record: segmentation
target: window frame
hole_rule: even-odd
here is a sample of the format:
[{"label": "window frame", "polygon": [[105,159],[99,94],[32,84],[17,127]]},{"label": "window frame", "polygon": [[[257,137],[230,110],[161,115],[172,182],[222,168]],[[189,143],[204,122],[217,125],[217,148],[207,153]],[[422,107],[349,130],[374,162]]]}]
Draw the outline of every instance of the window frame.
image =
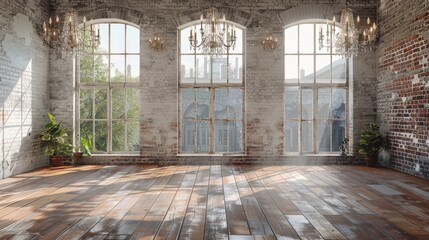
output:
[{"label": "window frame", "polygon": [[[345,58],[345,82],[341,83],[332,83],[332,65],[333,57],[337,56],[331,43],[329,52],[325,53],[318,52],[318,33],[317,24],[329,24],[331,28],[330,37],[331,41],[333,38],[332,29],[333,25],[333,21],[320,19],[308,19],[283,26],[283,36],[286,38],[286,30],[291,27],[297,26],[304,24],[313,24],[314,44],[314,49],[312,53],[300,53],[300,29],[298,26],[297,34],[297,53],[287,53],[284,49],[283,54],[283,60],[285,61],[286,56],[297,56],[297,62],[298,78],[296,83],[286,82],[286,68],[284,67],[283,76],[284,91],[283,98],[283,108],[284,126],[289,119],[286,118],[286,110],[285,106],[286,96],[286,89],[297,88],[298,90],[298,118],[293,120],[293,121],[298,123],[298,151],[294,152],[288,151],[286,149],[286,127],[284,127],[283,133],[284,138],[283,149],[283,154],[287,156],[308,156],[315,155],[319,156],[330,155],[338,155],[341,151],[332,149],[332,125],[333,119],[331,115],[327,121],[330,121],[330,145],[331,151],[320,151],[318,144],[318,124],[321,118],[318,118],[318,93],[320,89],[330,89],[331,91],[330,105],[332,105],[332,93],[334,89],[344,89],[346,97],[344,100],[345,102],[345,136],[343,137],[350,139],[351,134],[350,111],[350,97],[353,89],[351,85],[352,81],[351,77],[353,59]],[[316,69],[316,56],[330,56],[330,62],[331,74],[329,83],[317,82]],[[299,74],[300,56],[313,56],[313,83],[301,83]],[[302,89],[312,89],[312,116],[311,120],[303,120],[302,115]],[[302,121],[312,121],[312,144],[310,153],[303,151],[302,142]],[[350,150],[350,141],[348,147]],[[284,61],[284,66],[287,65]]]},{"label": "window frame", "polygon": [[[127,151],[126,146],[124,151],[113,151],[113,141],[112,137],[113,123],[114,120],[112,114],[112,98],[114,90],[121,90],[134,89],[141,92],[141,50],[141,30],[139,25],[120,19],[111,18],[107,19],[96,19],[92,20],[92,24],[108,24],[109,30],[109,48],[107,53],[95,52],[93,48],[90,53],[80,54],[90,56],[94,58],[97,56],[109,56],[108,62],[109,68],[107,82],[96,82],[94,73],[92,74],[93,82],[80,82],[80,55],[76,56],[74,60],[75,68],[75,99],[74,103],[75,122],[74,145],[80,145],[80,123],[82,119],[80,117],[80,93],[81,89],[105,89],[107,93],[106,102],[107,127],[106,142],[106,152],[92,152],[92,155],[98,156],[109,155],[109,156],[118,155],[124,156],[129,155],[133,156],[140,154],[140,149],[136,151]],[[111,24],[124,24],[124,53],[111,53]],[[111,82],[111,56],[124,56],[125,78],[124,82]],[[127,82],[127,56],[138,56],[139,62],[139,72],[138,81],[134,82]],[[127,25],[136,28],[139,32],[139,38],[137,41],[139,45],[139,52],[127,53]],[[125,123],[124,132],[125,130],[125,138],[124,147],[127,143],[127,124]],[[136,120],[140,123],[140,117],[141,109],[139,103],[139,110],[138,119],[134,119],[129,122]],[[94,134],[95,128],[93,123],[93,145],[95,149],[95,139]],[[87,119],[90,120],[95,121],[95,115],[92,119]],[[141,146],[140,136],[138,142]],[[83,23],[78,26],[83,28]],[[138,101],[140,104],[140,97]]]},{"label": "window frame", "polygon": [[[245,111],[246,104],[245,103],[246,75],[246,27],[234,22],[226,20],[226,23],[233,25],[242,31],[242,53],[229,53],[229,51],[225,51],[223,55],[227,57],[227,63],[229,63],[229,56],[241,56],[242,60],[242,74],[240,82],[229,82],[228,77],[226,82],[213,82],[213,62],[210,63],[210,81],[206,83],[196,83],[197,75],[195,75],[194,83],[181,83],[182,71],[181,56],[208,56],[207,54],[199,53],[195,49],[191,52],[182,53],[181,49],[182,41],[181,37],[182,33],[186,28],[194,26],[200,27],[200,20],[199,20],[189,22],[178,27],[177,42],[177,53],[178,59],[177,64],[177,84],[178,94],[177,98],[178,120],[178,127],[177,136],[178,142],[177,155],[245,155],[246,135],[244,130],[246,126]],[[242,150],[239,152],[216,152],[216,137],[215,128],[216,120],[214,107],[215,103],[215,91],[222,88],[227,89],[229,95],[229,89],[242,89],[242,95],[241,122],[242,126],[241,145]],[[197,129],[196,127],[194,131],[194,137],[195,151],[191,153],[182,151],[182,135],[187,133],[182,132],[182,126],[184,122],[182,118],[182,105],[181,94],[183,89],[208,89],[209,93],[209,125],[208,152],[198,152]],[[195,97],[194,99],[194,105],[196,102]],[[184,40],[187,42],[190,40],[186,39]]]}]

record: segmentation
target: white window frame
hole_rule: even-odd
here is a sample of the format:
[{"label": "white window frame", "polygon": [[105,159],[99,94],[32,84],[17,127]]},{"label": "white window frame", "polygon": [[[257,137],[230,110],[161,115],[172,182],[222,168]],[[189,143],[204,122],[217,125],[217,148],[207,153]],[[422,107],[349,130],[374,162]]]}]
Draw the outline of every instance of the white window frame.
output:
[{"label": "white window frame", "polygon": [[[222,55],[231,56],[237,55],[242,57],[242,80],[240,83],[236,82],[229,82],[228,77],[226,83],[217,83],[213,82],[213,63],[209,64],[211,68],[210,73],[210,82],[206,83],[181,83],[181,55],[196,56],[206,56],[202,53],[197,53],[195,49],[192,53],[181,53],[181,41],[189,42],[188,38],[181,40],[181,31],[191,26],[196,26],[199,30],[200,22],[199,20],[193,21],[178,27],[178,45],[177,43],[178,51],[178,78],[177,82],[179,91],[178,96],[178,133],[177,137],[179,142],[178,147],[178,154],[193,155],[218,155],[216,154],[225,155],[244,155],[245,151],[245,132],[244,130],[246,126],[245,115],[245,104],[246,66],[246,60],[245,62],[246,54],[246,28],[239,24],[227,20],[226,23],[242,30],[242,46],[243,50],[242,53],[232,53],[226,52]],[[204,152],[182,153],[182,139],[181,135],[186,133],[182,133],[182,126],[181,91],[183,89],[198,89],[200,88],[209,90],[209,123],[210,127],[209,142],[208,141],[209,148],[208,152]],[[237,89],[242,89],[242,112],[241,116],[242,130],[242,147],[241,145],[242,151],[238,152],[216,152],[215,147],[215,121],[216,121],[214,108],[215,102],[215,93],[216,89],[222,89],[220,88]],[[197,128],[194,129],[194,143],[197,149],[198,142],[197,139]],[[227,57],[227,63],[229,62],[229,58]],[[196,103],[196,99],[194,97],[194,103]]]},{"label": "white window frame", "polygon": [[[110,82],[111,76],[111,72],[109,66],[108,78],[109,82],[80,82],[80,59],[78,55],[75,59],[75,101],[75,137],[74,142],[75,146],[80,144],[80,89],[107,89],[107,141],[107,147],[106,152],[93,152],[93,155],[139,155],[140,151],[127,151],[125,148],[125,152],[114,152],[112,149],[112,124],[113,120],[112,115],[112,93],[114,89],[135,89],[140,91],[141,86],[140,81],[136,82]],[[92,24],[109,24],[109,49],[108,53],[97,53],[92,50],[92,55],[121,56],[125,56],[125,69],[126,67],[126,56],[140,56],[141,48],[139,53],[127,53],[127,31],[126,29],[128,25],[137,28],[140,36],[141,32],[140,27],[136,24],[124,20],[111,18],[109,19],[98,19],[92,20]],[[125,24],[124,37],[124,41],[125,53],[110,53],[111,41],[110,36],[111,24]],[[93,145],[95,149],[95,127],[93,123]],[[127,124],[125,124],[125,145],[127,142]],[[110,66],[111,62],[109,56],[108,64]],[[93,115],[93,122],[96,117]],[[139,137],[139,146],[141,141]],[[140,45],[140,37],[138,41]],[[139,66],[141,60],[139,58]],[[83,26],[81,23],[79,27]],[[141,71],[140,73],[139,79],[141,76]]]},{"label": "white window frame", "polygon": [[[319,46],[318,39],[319,33],[319,29],[317,29],[316,24],[325,24],[326,26],[327,21],[319,19],[309,19],[303,21],[295,22],[284,27],[283,33],[285,37],[285,30],[291,27],[303,24],[314,24],[314,53],[300,53],[299,44],[299,40],[300,36],[298,27],[297,39],[298,49],[298,53],[289,53],[283,52],[284,56],[297,56],[298,60],[298,75],[299,73],[299,56],[314,56],[313,71],[314,76],[313,83],[300,83],[300,80],[296,83],[287,83],[285,80],[287,75],[283,75],[284,89],[289,88],[298,88],[298,112],[299,116],[298,119],[294,119],[298,124],[298,152],[288,152],[286,149],[286,128],[284,128],[284,142],[283,146],[285,155],[293,156],[296,155],[339,155],[340,150],[330,149],[333,151],[325,152],[319,152],[317,133],[318,131],[317,125],[319,119],[317,118],[318,108],[318,89],[331,89],[331,94],[333,89],[344,89],[346,93],[345,106],[345,138],[350,139],[350,103],[350,97],[352,89],[351,85],[352,59],[346,58],[345,81],[344,83],[332,83],[332,73],[331,75],[331,83],[318,83],[315,76],[316,70],[316,57],[318,54],[316,50]],[[310,121],[312,122],[312,150],[309,152],[302,152],[302,122],[306,120],[302,120],[302,89],[312,89],[313,93],[312,118]],[[334,56],[332,44],[329,53],[319,55],[327,55],[329,54],[331,62],[331,73],[332,71],[332,56]],[[330,39],[333,39],[332,32],[333,22],[328,20],[329,25],[331,26]],[[286,126],[286,109],[283,107],[284,126]],[[331,149],[332,147],[332,131],[330,132]],[[285,94],[283,94],[283,106],[285,103]],[[332,103],[332,94],[331,96],[331,105]],[[348,147],[350,150],[350,141]],[[332,121],[332,117],[328,120]],[[286,69],[283,73],[286,74]],[[332,129],[332,122],[330,128]]]}]

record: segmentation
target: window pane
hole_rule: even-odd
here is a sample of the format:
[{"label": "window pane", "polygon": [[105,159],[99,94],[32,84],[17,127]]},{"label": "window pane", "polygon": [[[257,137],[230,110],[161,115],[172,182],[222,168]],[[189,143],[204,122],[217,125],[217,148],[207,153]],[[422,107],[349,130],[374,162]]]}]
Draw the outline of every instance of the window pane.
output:
[{"label": "window pane", "polygon": [[94,135],[93,134],[93,121],[91,120],[81,120],[80,123],[80,136],[82,137],[86,137]]},{"label": "window pane", "polygon": [[127,36],[126,37],[126,43],[127,53],[140,53],[140,33],[139,29],[129,25],[126,25]]},{"label": "window pane", "polygon": [[182,89],[181,92],[181,109],[182,120],[184,117],[189,118],[195,118],[194,101],[194,90],[192,89]]},{"label": "window pane", "polygon": [[302,53],[314,53],[314,24],[300,24],[299,27],[299,52]]},{"label": "window pane", "polygon": [[127,124],[127,151],[136,152],[137,152],[140,150],[139,141],[140,143],[139,137],[140,139],[140,134],[139,122],[131,122]]},{"label": "window pane", "polygon": [[226,83],[227,81],[227,75],[228,67],[227,59],[226,55],[218,55],[217,57],[213,57],[212,60],[212,71],[213,83]]},{"label": "window pane", "polygon": [[127,119],[129,120],[134,119],[138,120],[139,118],[139,109],[140,103],[139,105],[140,96],[139,92],[140,93],[139,89],[128,89],[126,90],[127,94]]},{"label": "window pane", "polygon": [[93,90],[89,89],[81,89],[80,92],[80,119],[92,119],[93,115]]},{"label": "window pane", "polygon": [[124,152],[125,150],[125,123],[121,120],[113,120],[112,123],[112,151],[115,152]]},{"label": "window pane", "polygon": [[332,151],[339,151],[339,146],[340,148],[341,143],[345,136],[345,121],[333,121],[332,124]]},{"label": "window pane", "polygon": [[125,25],[123,24],[110,24],[110,28],[111,32],[110,33],[111,41],[110,50],[111,48],[111,53],[125,53]]},{"label": "window pane", "polygon": [[217,120],[215,126],[215,152],[242,152],[242,126],[241,122],[221,120]]},{"label": "window pane", "polygon": [[98,119],[107,119],[107,90],[103,89],[99,89],[101,90],[95,90],[95,118]]},{"label": "window pane", "polygon": [[330,151],[331,139],[331,135],[330,124],[328,120],[319,120],[317,128],[318,126],[317,135],[319,152],[328,152]]},{"label": "window pane", "polygon": [[111,61],[110,77],[112,82],[124,82],[125,80],[125,56],[121,55],[111,55],[110,59]]},{"label": "window pane", "polygon": [[296,25],[297,26],[290,27],[286,29],[285,30],[285,37],[284,35],[285,43],[285,53],[298,53],[298,26]]},{"label": "window pane", "polygon": [[230,88],[229,91],[229,101],[230,107],[229,114],[230,118],[235,119],[241,119],[242,117],[243,97],[243,91],[242,89],[234,88]]},{"label": "window pane", "polygon": [[112,89],[112,119],[123,119],[125,118],[125,114],[126,108],[125,109],[126,104],[125,97],[125,89]]},{"label": "window pane", "polygon": [[305,55],[300,55],[299,58],[300,70],[299,75],[300,73],[300,83],[313,83],[314,81],[314,57],[313,55],[309,56]]},{"label": "window pane", "polygon": [[183,121],[182,122],[182,129],[181,134],[182,152],[194,152],[195,150],[194,133],[195,135],[195,122],[192,120],[185,120]]},{"label": "window pane", "polygon": [[342,56],[337,56],[333,55],[332,58],[332,82],[335,83],[342,83],[346,82],[346,59],[341,57]]},{"label": "window pane", "polygon": [[285,119],[298,119],[299,117],[299,89],[297,88],[286,88],[285,91]]},{"label": "window pane", "polygon": [[316,116],[320,119],[329,119],[330,117],[330,110],[331,94],[331,90],[330,88],[328,89],[319,89],[318,92],[318,116]]},{"label": "window pane", "polygon": [[240,29],[236,27],[234,27],[235,32],[237,39],[236,37],[236,41],[235,48],[230,48],[229,53],[243,53],[243,30]]},{"label": "window pane", "polygon": [[195,60],[196,62],[196,82],[199,83],[209,83],[210,81],[211,76],[210,63],[210,57],[206,55],[206,56],[201,55],[197,55]]},{"label": "window pane", "polygon": [[95,133],[94,140],[95,144],[94,147],[95,152],[106,152],[107,150],[107,121],[95,121]]},{"label": "window pane", "polygon": [[345,107],[346,93],[345,89],[333,89],[332,96],[332,117],[335,119],[345,119]]},{"label": "window pane", "polygon": [[192,27],[188,27],[180,31],[181,35],[180,33],[180,53],[194,53],[194,51],[191,47],[189,41],[189,37],[190,31]]},{"label": "window pane", "polygon": [[209,121],[197,121],[197,133],[196,131],[197,137],[197,152],[202,153],[207,153],[209,150],[209,125]]},{"label": "window pane", "polygon": [[196,116],[197,119],[208,119],[209,117],[209,93],[208,89],[196,89],[196,101],[197,105],[196,112],[197,115]]},{"label": "window pane", "polygon": [[180,71],[181,75],[180,80],[182,83],[194,83],[195,79],[195,69],[194,61],[195,57],[192,55],[182,55],[181,58],[181,67]]},{"label": "window pane", "polygon": [[298,81],[298,56],[292,55],[286,55],[285,58],[285,82],[288,83],[297,83]]},{"label": "window pane", "polygon": [[243,59],[242,55],[230,55],[229,58],[229,63],[228,76],[229,80],[227,80],[231,83],[239,83],[243,81]]},{"label": "window pane", "polygon": [[303,119],[311,120],[313,117],[313,93],[312,89],[303,89],[302,92],[301,105],[302,103],[302,112],[301,114]]},{"label": "window pane", "polygon": [[94,58],[94,66],[95,82],[108,82],[109,72],[109,59],[108,55],[95,55]]},{"label": "window pane", "polygon": [[330,63],[331,59],[330,60],[330,55],[316,55],[316,82],[321,83],[330,83],[331,77],[331,67]]},{"label": "window pane", "polygon": [[127,68],[126,67],[127,76],[126,82],[140,82],[140,56],[138,55],[127,55],[126,58],[126,62]]},{"label": "window pane", "polygon": [[97,49],[95,49],[96,52],[101,53],[108,53],[109,51],[109,24],[100,24],[98,25],[100,32],[100,44]]},{"label": "window pane", "polygon": [[80,63],[80,82],[84,83],[89,82],[93,82],[93,55],[81,55],[79,59]]},{"label": "window pane", "polygon": [[313,150],[313,145],[312,147],[313,142],[313,138],[312,121],[303,121],[301,126],[302,128],[302,133],[301,144],[302,152],[312,152]]},{"label": "window pane", "polygon": [[232,152],[241,152],[243,151],[242,146],[243,146],[242,141],[242,122],[240,121],[230,121],[229,125],[229,151]]},{"label": "window pane", "polygon": [[220,89],[216,89],[215,92],[215,119],[227,119],[228,117],[228,108],[227,110],[228,104],[228,92],[227,88],[222,88]]},{"label": "window pane", "polygon": [[298,122],[296,121],[286,121],[285,124],[285,151],[290,152],[298,152]]},{"label": "window pane", "polygon": [[218,152],[228,152],[228,122],[226,121],[217,120],[215,126],[215,151]]}]

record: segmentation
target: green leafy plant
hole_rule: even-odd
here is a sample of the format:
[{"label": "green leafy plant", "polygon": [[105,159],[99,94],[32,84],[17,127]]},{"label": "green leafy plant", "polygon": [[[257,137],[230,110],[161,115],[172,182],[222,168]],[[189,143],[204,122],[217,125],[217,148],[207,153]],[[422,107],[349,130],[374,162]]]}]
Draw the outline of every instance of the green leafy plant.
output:
[{"label": "green leafy plant", "polygon": [[340,146],[339,149],[340,150],[342,155],[345,155],[347,152],[347,147],[349,140],[348,138],[344,138],[342,141]]},{"label": "green leafy plant", "polygon": [[42,142],[42,146],[44,150],[44,154],[47,156],[62,156],[71,155],[72,151],[73,146],[72,146],[70,138],[67,132],[66,128],[62,127],[61,122],[57,123],[55,117],[51,113],[47,113],[49,120],[49,122],[44,126],[45,130],[40,135]]},{"label": "green leafy plant", "polygon": [[364,156],[377,155],[381,150],[386,148],[387,146],[387,141],[385,137],[381,134],[379,125],[374,123],[370,123],[369,129],[364,130],[361,134],[360,140],[359,141],[357,145],[358,149],[360,155]]},{"label": "green leafy plant", "polygon": [[91,149],[93,149],[92,140],[92,135],[88,135],[88,137],[87,138],[83,137],[81,137],[80,142],[80,144],[75,147],[75,151],[82,151],[83,154],[88,156],[92,156]]}]

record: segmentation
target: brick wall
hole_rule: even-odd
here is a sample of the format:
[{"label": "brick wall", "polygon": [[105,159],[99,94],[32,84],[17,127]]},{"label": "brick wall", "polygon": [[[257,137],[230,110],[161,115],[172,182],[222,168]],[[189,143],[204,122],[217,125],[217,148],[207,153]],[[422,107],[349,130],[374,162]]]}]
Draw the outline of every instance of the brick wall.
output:
[{"label": "brick wall", "polygon": [[48,58],[48,50],[42,43],[38,33],[41,22],[48,17],[48,0],[27,1],[23,0],[2,0],[0,4],[0,166],[0,179],[15,174],[33,169],[48,164],[48,159],[42,153],[38,134],[43,126],[43,122],[47,120],[46,116],[49,106],[48,86],[47,84],[49,63]]},{"label": "brick wall", "polygon": [[395,169],[405,172],[429,178],[429,58],[429,2],[425,0],[390,1],[382,0],[378,11],[381,30],[381,42],[378,52],[378,89],[377,100],[378,118],[382,125],[382,129],[387,132],[391,143],[391,166]]},{"label": "brick wall", "polygon": [[[220,158],[177,156],[178,143],[177,100],[177,27],[198,18],[202,10],[210,7],[210,1],[150,1],[146,2],[130,0],[126,1],[91,1],[54,1],[54,8],[60,12],[71,6],[77,9],[80,15],[85,15],[89,18],[117,18],[132,22],[141,27],[141,156],[133,158],[133,162],[145,162],[149,159],[160,162],[177,163],[190,162],[187,159],[197,162]],[[247,1],[235,1],[231,3],[216,3],[219,11],[226,14],[226,18],[247,27],[246,44],[246,130],[245,157],[233,158],[254,162],[294,162],[297,158],[283,157],[283,68],[284,64],[283,49],[283,27],[294,22],[307,19],[325,19],[335,13],[338,17],[343,5],[333,4],[332,0],[322,1],[290,1],[284,2],[266,0],[251,4]],[[351,146],[366,124],[376,120],[375,96],[376,92],[375,52],[366,52],[353,60],[353,93],[350,99],[353,113],[350,123]],[[69,126],[73,126],[73,63],[57,59],[56,54],[51,54],[50,70],[51,100],[52,111],[62,118]],[[373,18],[376,13],[376,1],[352,1],[352,7],[358,12],[369,15]],[[273,52],[265,51],[260,44],[272,28],[281,45]],[[161,52],[152,51],[148,46],[147,40],[157,33],[166,41],[166,49]],[[320,157],[302,157],[301,162],[320,162],[337,163],[336,158]],[[129,157],[102,156],[92,158],[93,162],[115,162]]]}]

